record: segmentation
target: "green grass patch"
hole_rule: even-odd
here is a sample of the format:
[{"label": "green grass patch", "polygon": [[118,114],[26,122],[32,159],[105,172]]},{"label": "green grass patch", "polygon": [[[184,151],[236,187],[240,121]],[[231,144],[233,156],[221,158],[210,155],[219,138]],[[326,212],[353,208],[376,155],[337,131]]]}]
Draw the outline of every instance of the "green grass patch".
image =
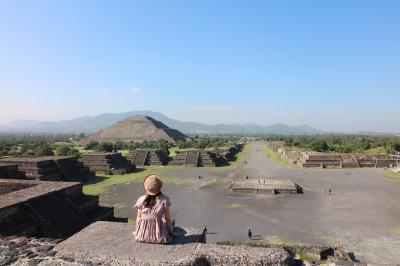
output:
[{"label": "green grass patch", "polygon": [[267,244],[274,245],[304,245],[304,243],[295,241],[286,241],[282,239],[275,235],[270,235],[272,236],[265,236],[263,240],[261,241]]},{"label": "green grass patch", "polygon": [[365,153],[370,154],[387,154],[386,148],[384,147],[375,147],[377,148],[372,148],[365,151]]},{"label": "green grass patch", "polygon": [[179,168],[175,166],[162,166],[164,167],[156,166],[149,166],[145,168],[138,168],[132,173],[127,174],[123,175],[98,175],[83,186],[83,192],[88,195],[96,195],[101,193],[111,186],[117,184],[121,184],[131,182],[142,182],[145,176],[149,174],[153,173],[161,175],[163,182],[167,184],[170,183],[178,185],[185,183],[194,182],[194,180],[175,177],[167,176],[163,176],[162,173]]},{"label": "green grass patch", "polygon": [[308,261],[312,261],[315,260],[313,256],[305,252],[302,252],[298,253],[298,254],[300,258],[300,260],[310,262]]},{"label": "green grass patch", "polygon": [[[73,148],[77,149],[81,154],[95,153],[100,151],[92,150],[85,150],[84,146],[74,146]],[[124,149],[116,151],[120,153],[123,155],[125,155],[129,153],[129,149]]]},{"label": "green grass patch", "polygon": [[398,173],[391,171],[385,171],[383,175],[391,180],[393,180],[400,181],[400,173]]},{"label": "green grass patch", "polygon": [[263,146],[263,150],[266,155],[267,156],[275,162],[278,166],[283,167],[293,168],[298,167],[298,166],[288,161],[281,158],[278,152],[275,152],[271,149],[265,144]]},{"label": "green grass patch", "polygon": [[230,208],[247,208],[248,206],[247,204],[233,203],[228,206]]},{"label": "green grass patch", "polygon": [[389,229],[389,230],[391,233],[400,234],[400,226],[394,226]]},{"label": "green grass patch", "polygon": [[122,149],[124,150],[119,150],[117,151],[123,155],[127,155],[129,153],[129,149]]},{"label": "green grass patch", "polygon": [[285,244],[285,241],[284,241],[277,236],[273,236],[275,235],[271,236],[266,236],[263,241],[269,244],[276,245],[281,245]]}]

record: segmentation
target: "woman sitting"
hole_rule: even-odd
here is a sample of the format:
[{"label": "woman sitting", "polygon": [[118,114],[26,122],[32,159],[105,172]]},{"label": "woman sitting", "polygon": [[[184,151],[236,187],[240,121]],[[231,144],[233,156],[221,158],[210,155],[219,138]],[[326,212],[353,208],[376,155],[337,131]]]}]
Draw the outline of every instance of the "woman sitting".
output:
[{"label": "woman sitting", "polygon": [[159,176],[154,174],[149,174],[144,180],[144,190],[145,194],[138,199],[135,205],[137,209],[136,229],[134,233],[135,239],[140,242],[151,243],[160,243],[164,244],[170,242],[173,236],[173,227],[171,219],[170,208],[171,204],[169,198],[161,192],[162,184],[163,184]]}]

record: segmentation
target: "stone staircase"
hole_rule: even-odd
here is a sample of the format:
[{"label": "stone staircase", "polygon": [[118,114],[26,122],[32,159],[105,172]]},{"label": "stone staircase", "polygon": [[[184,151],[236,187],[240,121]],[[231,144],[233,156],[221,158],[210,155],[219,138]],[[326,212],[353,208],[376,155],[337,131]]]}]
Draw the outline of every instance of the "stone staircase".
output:
[{"label": "stone staircase", "polygon": [[212,167],[216,165],[216,155],[213,153],[203,150],[189,150],[187,151],[183,151],[177,154],[170,163],[172,165],[180,165],[192,167],[202,167],[200,166],[208,167]]},{"label": "stone staircase", "polygon": [[199,158],[200,152],[198,151],[187,151],[186,159],[185,162],[185,166],[194,167],[198,167],[199,165]]},{"label": "stone staircase", "polygon": [[201,166],[208,167],[212,167],[216,166],[215,162],[216,158],[216,155],[213,153],[205,151],[200,151],[199,156],[200,156],[199,165]]},{"label": "stone staircase", "polygon": [[149,163],[149,150],[137,149],[135,150],[130,150],[126,157],[130,162],[135,164],[137,166],[141,166],[148,165]]},{"label": "stone staircase", "polygon": [[170,163],[170,165],[185,165],[187,154],[185,153],[177,153],[173,159]]},{"label": "stone staircase", "polygon": [[92,153],[90,154],[82,154],[80,160],[84,166],[89,168],[91,172],[92,171],[101,174],[117,175],[129,173],[133,171],[137,167],[133,164],[126,158],[121,155],[121,153]]},{"label": "stone staircase", "polygon": [[167,164],[168,160],[169,159],[167,154],[164,151],[156,149],[151,149],[150,151],[149,149],[150,157],[150,165],[163,165]]},{"label": "stone staircase", "polygon": [[341,168],[342,166],[342,160],[340,155],[335,155],[315,154],[309,154],[304,157],[303,157],[301,161],[301,165],[306,168],[316,167],[325,168]]}]

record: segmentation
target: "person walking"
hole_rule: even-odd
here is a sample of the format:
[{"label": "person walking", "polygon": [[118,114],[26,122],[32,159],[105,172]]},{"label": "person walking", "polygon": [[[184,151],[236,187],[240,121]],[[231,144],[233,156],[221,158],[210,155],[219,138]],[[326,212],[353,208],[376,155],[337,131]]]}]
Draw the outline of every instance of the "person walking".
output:
[{"label": "person walking", "polygon": [[248,227],[247,233],[248,235],[248,237],[251,241],[252,237],[252,231],[250,227]]},{"label": "person walking", "polygon": [[203,228],[204,234],[207,234],[207,228],[205,224],[204,226],[204,230]]}]

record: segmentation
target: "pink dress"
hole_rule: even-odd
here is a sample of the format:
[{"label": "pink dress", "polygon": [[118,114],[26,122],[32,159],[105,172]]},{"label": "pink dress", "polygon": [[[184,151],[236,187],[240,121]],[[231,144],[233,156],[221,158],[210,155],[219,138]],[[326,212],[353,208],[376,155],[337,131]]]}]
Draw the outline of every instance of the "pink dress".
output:
[{"label": "pink dress", "polygon": [[138,241],[148,243],[168,243],[172,238],[168,231],[167,226],[165,219],[165,208],[171,206],[170,201],[168,197],[162,194],[158,196],[155,205],[151,209],[144,206],[144,202],[147,196],[148,195],[141,196],[136,202],[135,206],[141,214],[141,218],[137,224],[137,227],[134,233],[135,239]]}]

